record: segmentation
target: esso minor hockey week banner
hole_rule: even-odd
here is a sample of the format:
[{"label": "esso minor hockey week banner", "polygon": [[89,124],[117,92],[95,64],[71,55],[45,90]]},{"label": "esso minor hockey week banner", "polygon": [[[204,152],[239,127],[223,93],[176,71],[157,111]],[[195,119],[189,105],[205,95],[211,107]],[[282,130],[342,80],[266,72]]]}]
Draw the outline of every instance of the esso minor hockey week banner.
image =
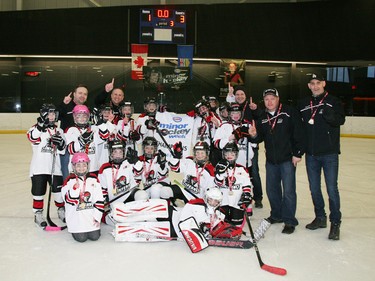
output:
[{"label": "esso minor hockey week banner", "polygon": [[189,156],[190,154],[193,123],[194,119],[186,114],[177,114],[169,112],[165,112],[161,113],[158,112],[156,118],[160,123],[158,127],[160,132],[163,137],[165,141],[164,142],[159,134],[155,134],[155,137],[159,143],[159,147],[162,151],[166,153],[168,157],[171,157],[171,154],[169,150],[166,146],[165,142],[172,148],[176,142],[181,141],[183,146],[183,157]]}]

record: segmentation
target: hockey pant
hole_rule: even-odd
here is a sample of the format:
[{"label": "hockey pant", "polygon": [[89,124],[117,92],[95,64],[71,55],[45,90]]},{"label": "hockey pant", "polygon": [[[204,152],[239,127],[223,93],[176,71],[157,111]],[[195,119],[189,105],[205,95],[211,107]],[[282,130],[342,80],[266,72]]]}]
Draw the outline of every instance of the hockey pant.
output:
[{"label": "hockey pant", "polygon": [[[33,210],[34,212],[38,211],[42,211],[44,207],[44,196],[47,190],[47,185],[51,184],[51,175],[33,175],[31,178],[32,185],[31,188],[31,192],[33,196]],[[52,192],[54,200],[56,207],[60,207],[64,206],[63,200],[61,194],[61,189],[63,182],[62,176],[56,176],[56,174],[53,178],[52,188]]]}]

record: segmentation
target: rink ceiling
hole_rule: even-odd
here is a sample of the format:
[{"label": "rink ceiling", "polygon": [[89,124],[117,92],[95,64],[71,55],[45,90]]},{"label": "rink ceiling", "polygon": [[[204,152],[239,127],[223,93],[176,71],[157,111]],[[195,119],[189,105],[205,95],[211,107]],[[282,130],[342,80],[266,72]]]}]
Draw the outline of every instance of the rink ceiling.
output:
[{"label": "rink ceiling", "polygon": [[[281,234],[282,224],[271,226],[264,239],[260,241],[259,248],[264,262],[270,265],[287,268],[288,274],[284,277],[273,275],[260,269],[253,249],[247,250],[209,248],[199,254],[192,254],[184,242],[135,243],[115,242],[110,234],[111,228],[107,226],[102,226],[102,236],[99,241],[80,244],[74,241],[66,231],[51,233],[44,232],[34,225],[31,206],[32,198],[30,192],[29,165],[31,158],[31,147],[24,134],[16,135],[0,135],[1,144],[0,149],[0,240],[1,256],[0,272],[1,280],[78,280],[102,277],[109,279],[154,280],[189,280],[197,278],[201,280],[235,280],[247,278],[257,280],[372,280],[375,273],[373,262],[375,258],[375,215],[373,174],[375,159],[374,139],[348,138],[341,138],[342,150],[340,162],[339,186],[343,217],[340,242],[327,240],[328,228],[312,231],[305,229],[305,225],[313,219],[313,209],[308,187],[304,163],[299,164],[297,171],[297,217],[300,224],[293,235]],[[269,215],[269,204],[265,197],[263,210],[256,209],[252,218],[253,227],[257,227],[260,220]],[[264,148],[260,147],[260,170],[264,188]],[[58,223],[54,205],[51,210],[52,220]]]}]

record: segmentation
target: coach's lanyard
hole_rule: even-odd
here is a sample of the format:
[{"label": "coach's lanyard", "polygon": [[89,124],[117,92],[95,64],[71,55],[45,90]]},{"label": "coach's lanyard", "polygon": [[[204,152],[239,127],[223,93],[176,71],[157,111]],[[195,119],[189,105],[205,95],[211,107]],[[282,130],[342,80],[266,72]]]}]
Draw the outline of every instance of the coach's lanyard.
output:
[{"label": "coach's lanyard", "polygon": [[318,109],[319,109],[319,107],[323,102],[328,94],[328,92],[326,92],[326,93],[323,98],[322,98],[318,104],[317,109],[316,107],[314,111],[313,108],[313,102],[311,98],[310,103],[310,107],[312,115],[311,116],[309,121],[307,122],[311,125],[315,124],[314,123],[314,119]]},{"label": "coach's lanyard", "polygon": [[274,130],[275,126],[277,122],[277,120],[282,108],[282,104],[280,103],[278,111],[274,118],[274,119],[271,123],[271,119],[270,119],[268,114],[267,116],[269,125],[271,126],[270,133],[272,134]]}]

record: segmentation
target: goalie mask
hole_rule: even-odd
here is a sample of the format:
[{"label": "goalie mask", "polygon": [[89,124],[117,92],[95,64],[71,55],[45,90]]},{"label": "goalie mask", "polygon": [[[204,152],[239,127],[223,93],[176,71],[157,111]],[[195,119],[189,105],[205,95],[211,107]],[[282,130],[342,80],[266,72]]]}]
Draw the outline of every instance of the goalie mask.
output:
[{"label": "goalie mask", "polygon": [[73,108],[73,112],[72,110],[74,121],[75,123],[78,127],[83,128],[87,127],[88,125],[90,114],[90,112],[87,106],[83,105],[77,105]]},{"label": "goalie mask", "polygon": [[223,149],[222,152],[223,159],[226,159],[232,167],[234,166],[238,157],[239,149],[236,143],[234,142],[230,142],[226,144]]},{"label": "goalie mask", "polygon": [[196,143],[193,149],[194,159],[195,163],[199,166],[203,166],[209,159],[209,147],[207,143],[205,142],[201,142],[201,141]]},{"label": "goalie mask", "polygon": [[85,176],[89,171],[89,166],[90,160],[87,154],[82,152],[79,152],[74,154],[71,160],[71,163],[73,168],[73,172],[78,176]]},{"label": "goalie mask", "polygon": [[215,212],[220,206],[223,199],[223,194],[220,190],[219,188],[214,187],[206,190],[204,197],[204,201],[206,205],[206,210],[207,214],[212,215],[215,213]]},{"label": "goalie mask", "polygon": [[231,104],[230,104],[228,112],[229,116],[229,120],[234,124],[240,124],[242,120],[243,110],[241,106],[237,103],[233,103]]},{"label": "goalie mask", "polygon": [[134,112],[134,107],[132,103],[133,102],[128,101],[121,103],[119,110],[122,118],[131,118]]},{"label": "goalie mask", "polygon": [[125,143],[122,141],[118,140],[114,140],[110,142],[109,143],[109,159],[110,163],[115,164],[121,164],[125,159]]},{"label": "goalie mask", "polygon": [[142,145],[143,153],[146,159],[152,159],[156,153],[158,148],[158,144],[157,140],[153,137],[147,137],[143,140]]},{"label": "goalie mask", "polygon": [[48,125],[49,127],[53,127],[58,120],[58,111],[57,111],[55,106],[56,105],[44,103],[46,104],[43,104],[40,110],[40,116],[44,119],[46,119],[43,121],[46,121],[48,117]]}]

